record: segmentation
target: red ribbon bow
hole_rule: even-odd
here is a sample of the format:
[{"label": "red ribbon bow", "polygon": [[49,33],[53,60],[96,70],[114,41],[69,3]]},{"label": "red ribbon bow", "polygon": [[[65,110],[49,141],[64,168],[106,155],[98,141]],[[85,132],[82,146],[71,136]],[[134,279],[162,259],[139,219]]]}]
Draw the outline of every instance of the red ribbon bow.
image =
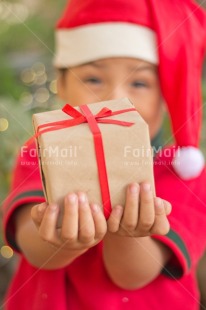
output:
[{"label": "red ribbon bow", "polygon": [[[134,123],[117,120],[104,118],[106,117],[124,113],[137,110],[134,108],[130,108],[117,111],[114,112],[109,109],[105,107],[100,110],[96,115],[93,115],[87,105],[82,105],[78,108],[83,112],[81,113],[68,104],[63,107],[62,111],[71,116],[73,118],[71,119],[49,123],[38,126],[37,132],[32,138],[32,140],[37,137],[44,133],[51,131],[62,129],[69,127],[75,126],[87,122],[93,135],[96,157],[97,162],[101,194],[104,212],[106,218],[108,218],[111,211],[111,204],[107,173],[106,168],[104,152],[101,132],[99,128],[97,123],[114,124],[124,126],[130,126],[134,124]],[[30,139],[27,144],[30,144]]]}]

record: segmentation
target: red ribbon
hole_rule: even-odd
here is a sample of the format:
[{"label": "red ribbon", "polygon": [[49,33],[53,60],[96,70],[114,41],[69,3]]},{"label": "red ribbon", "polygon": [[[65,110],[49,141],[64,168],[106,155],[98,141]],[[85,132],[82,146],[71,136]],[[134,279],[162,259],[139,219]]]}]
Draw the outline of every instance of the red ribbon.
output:
[{"label": "red ribbon", "polygon": [[94,116],[87,105],[82,105],[79,107],[83,114],[78,111],[68,104],[63,107],[62,111],[71,116],[73,118],[71,119],[49,123],[38,126],[37,132],[27,143],[27,145],[30,144],[33,139],[36,138],[42,134],[51,131],[62,129],[69,127],[75,126],[87,122],[93,135],[96,157],[97,162],[100,185],[103,206],[105,217],[108,218],[111,211],[111,204],[109,188],[108,180],[105,161],[104,151],[101,132],[99,128],[97,123],[101,123],[114,124],[124,126],[132,126],[134,123],[117,120],[104,118],[106,117],[120,114],[132,111],[136,111],[135,107],[112,112],[111,110],[105,107],[101,111]]}]

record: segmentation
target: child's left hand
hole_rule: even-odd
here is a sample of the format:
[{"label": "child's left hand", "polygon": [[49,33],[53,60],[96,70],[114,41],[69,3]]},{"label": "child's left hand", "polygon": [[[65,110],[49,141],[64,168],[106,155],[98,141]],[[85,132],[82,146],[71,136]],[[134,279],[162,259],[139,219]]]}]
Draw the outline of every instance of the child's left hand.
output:
[{"label": "child's left hand", "polygon": [[160,198],[154,196],[149,183],[144,183],[140,184],[134,183],[128,186],[127,190],[126,199],[126,203],[124,208],[119,205],[114,207],[107,222],[108,226],[108,231],[116,235],[132,237],[143,237],[153,235],[153,234],[164,235],[168,233],[170,226],[167,217],[171,211],[171,204],[167,201]]}]

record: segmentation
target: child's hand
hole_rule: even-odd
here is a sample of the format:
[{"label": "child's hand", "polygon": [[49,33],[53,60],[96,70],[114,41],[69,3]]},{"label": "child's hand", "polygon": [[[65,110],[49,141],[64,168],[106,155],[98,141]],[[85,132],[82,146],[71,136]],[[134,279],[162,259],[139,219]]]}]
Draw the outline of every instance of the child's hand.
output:
[{"label": "child's hand", "polygon": [[32,218],[38,230],[40,236],[43,240],[60,249],[76,251],[85,251],[89,248],[92,247],[102,240],[107,230],[107,224],[102,211],[98,205],[94,204],[89,204],[86,194],[82,193],[71,193],[65,198],[64,211],[61,229],[57,229],[56,226],[58,217],[59,209],[58,205],[48,205],[45,203],[32,207],[31,214]]},{"label": "child's hand", "polygon": [[171,204],[168,202],[159,198],[155,197],[151,189],[150,184],[146,183],[139,185],[135,183],[129,185],[127,190],[126,201],[125,207],[119,206],[114,207],[107,222],[108,226],[108,231],[122,236],[139,237],[149,236],[153,234],[164,235],[168,233],[169,229],[169,223],[167,217],[171,211]]}]

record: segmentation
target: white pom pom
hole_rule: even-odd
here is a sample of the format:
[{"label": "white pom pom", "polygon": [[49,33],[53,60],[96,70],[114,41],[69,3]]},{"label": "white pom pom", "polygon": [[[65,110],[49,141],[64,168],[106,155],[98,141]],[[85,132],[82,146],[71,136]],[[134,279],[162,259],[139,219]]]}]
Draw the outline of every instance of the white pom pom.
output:
[{"label": "white pom pom", "polygon": [[205,162],[204,157],[201,151],[194,147],[190,146],[188,147],[183,147],[178,149],[175,154],[173,161],[173,167],[176,172],[182,179],[186,180],[194,178],[199,176],[203,169],[205,165]]}]

